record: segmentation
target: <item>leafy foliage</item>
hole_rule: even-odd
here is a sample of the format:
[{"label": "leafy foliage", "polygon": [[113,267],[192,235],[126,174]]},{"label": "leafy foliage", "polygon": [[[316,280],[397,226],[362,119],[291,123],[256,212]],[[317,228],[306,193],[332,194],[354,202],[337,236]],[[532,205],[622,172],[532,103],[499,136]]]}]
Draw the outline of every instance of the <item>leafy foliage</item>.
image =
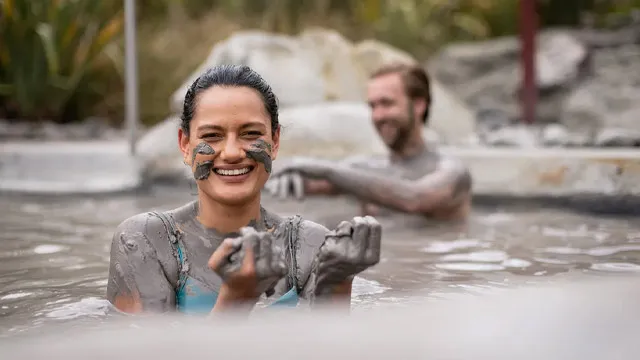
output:
[{"label": "leafy foliage", "polygon": [[83,99],[92,95],[92,76],[112,64],[105,56],[110,54],[108,49],[120,35],[123,21],[121,11],[109,1],[73,0],[1,0],[0,31],[3,40],[0,49],[0,108],[9,118],[13,115],[29,119],[48,119],[63,120],[65,112],[75,112]]}]

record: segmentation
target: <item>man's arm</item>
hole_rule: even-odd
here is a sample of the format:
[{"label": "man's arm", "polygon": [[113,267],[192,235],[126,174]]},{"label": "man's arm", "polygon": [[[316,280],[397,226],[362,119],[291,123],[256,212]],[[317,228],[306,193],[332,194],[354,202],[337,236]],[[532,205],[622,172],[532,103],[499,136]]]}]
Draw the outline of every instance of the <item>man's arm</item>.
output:
[{"label": "man's arm", "polygon": [[329,182],[339,191],[356,196],[361,200],[408,213],[421,214],[429,214],[438,209],[455,207],[459,205],[469,196],[472,184],[471,177],[468,171],[461,163],[451,160],[444,160],[437,170],[415,181],[398,178],[388,175],[383,175],[373,172],[340,165],[329,166],[320,177]]},{"label": "man's arm", "polygon": [[[383,162],[384,160],[380,158],[369,156],[362,156],[358,155],[346,158],[336,163],[337,165],[355,169],[374,171],[384,168]],[[326,195],[336,195],[341,194],[341,190],[329,181],[325,179],[319,179],[303,177],[304,185],[304,191],[305,195],[319,194]]]},{"label": "man's arm", "polygon": [[106,298],[119,310],[128,313],[139,313],[144,311],[165,312],[175,309],[175,290],[166,277],[156,252],[149,239],[147,228],[150,214],[139,214],[128,219],[119,225],[114,234],[111,245],[110,264]]}]

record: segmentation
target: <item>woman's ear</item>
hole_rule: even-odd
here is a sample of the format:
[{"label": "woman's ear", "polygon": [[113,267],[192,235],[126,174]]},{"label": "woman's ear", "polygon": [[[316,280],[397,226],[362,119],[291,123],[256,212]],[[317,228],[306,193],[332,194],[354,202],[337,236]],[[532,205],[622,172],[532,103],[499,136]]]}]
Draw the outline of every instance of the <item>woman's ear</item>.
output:
[{"label": "woman's ear", "polygon": [[179,147],[182,153],[183,157],[183,162],[187,165],[191,166],[190,161],[190,156],[191,150],[189,146],[189,138],[188,134],[185,133],[182,128],[179,128],[178,133],[178,139]]},{"label": "woman's ear", "polygon": [[279,148],[280,140],[280,134],[281,126],[278,126],[277,130],[273,133],[272,138],[272,145],[271,156],[272,160],[275,160],[277,156]]}]

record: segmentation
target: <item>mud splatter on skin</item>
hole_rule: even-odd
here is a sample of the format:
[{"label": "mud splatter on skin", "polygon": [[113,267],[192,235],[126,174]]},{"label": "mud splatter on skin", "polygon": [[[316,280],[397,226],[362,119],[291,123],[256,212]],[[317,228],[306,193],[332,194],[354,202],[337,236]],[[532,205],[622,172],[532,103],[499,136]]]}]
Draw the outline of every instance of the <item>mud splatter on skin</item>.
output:
[{"label": "mud splatter on skin", "polygon": [[262,139],[259,139],[251,145],[251,149],[246,151],[247,156],[253,159],[258,162],[263,163],[267,173],[271,173],[272,167],[272,162],[271,153],[272,149],[271,145]]},{"label": "mud splatter on skin", "polygon": [[201,162],[197,163],[194,172],[193,171],[195,180],[205,180],[209,177],[211,172],[213,168],[213,161],[203,161],[205,162]]},{"label": "mud splatter on skin", "polygon": [[192,156],[192,166],[195,165],[195,169],[193,171],[195,180],[206,180],[209,176],[213,168],[213,161],[211,160],[195,163],[196,155],[213,155],[216,153],[211,146],[205,142],[201,142],[193,149]]},{"label": "mud splatter on skin", "polygon": [[201,155],[213,155],[216,153],[215,152],[211,146],[205,142],[201,142],[193,149],[192,158],[192,165],[195,161],[195,159],[198,154]]},{"label": "mud splatter on skin", "polygon": [[273,289],[277,282],[287,274],[287,267],[285,263],[284,253],[280,247],[274,243],[272,234],[268,232],[257,232],[254,227],[243,227],[240,231],[240,236],[231,240],[234,252],[225,259],[214,270],[225,282],[229,283],[233,281],[234,277],[238,276],[238,272],[241,268],[248,249],[251,248],[253,252],[255,271],[255,275],[257,279],[257,285],[255,289],[252,289],[255,294],[261,294],[265,292],[273,293]]},{"label": "mud splatter on skin", "polygon": [[342,221],[335,230],[329,231],[325,237],[325,241],[321,247],[317,256],[314,260],[310,276],[315,286],[314,293],[309,297],[314,302],[316,296],[321,297],[331,294],[334,288],[348,279],[352,279],[356,275],[379,262],[380,258],[381,234],[381,226],[374,217],[368,216],[364,217],[356,217],[350,222]]},{"label": "mud splatter on skin", "polygon": [[147,261],[151,259],[157,259],[157,255],[145,232],[138,231],[137,227],[144,227],[146,223],[138,221],[143,219],[134,219],[117,230],[112,241],[109,278],[107,289],[107,299],[113,303],[121,305],[127,311],[147,310],[165,312],[175,307],[172,287],[166,279],[161,264],[156,261]]}]

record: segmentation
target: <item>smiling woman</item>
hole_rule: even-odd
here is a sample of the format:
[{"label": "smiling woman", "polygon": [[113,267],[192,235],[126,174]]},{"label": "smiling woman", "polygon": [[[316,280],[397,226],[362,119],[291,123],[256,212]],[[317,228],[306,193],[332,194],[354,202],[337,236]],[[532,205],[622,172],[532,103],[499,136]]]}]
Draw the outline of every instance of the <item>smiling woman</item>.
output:
[{"label": "smiling woman", "polygon": [[331,231],[316,223],[302,219],[298,216],[283,218],[261,207],[261,191],[269,177],[272,162],[277,156],[280,137],[277,99],[269,85],[249,67],[226,65],[210,69],[196,79],[186,93],[178,138],[185,164],[191,167],[198,189],[198,199],[172,211],[143,213],[127,219],[118,226],[112,241],[107,297],[119,310],[131,313],[146,311],[165,312],[175,310],[187,313],[205,313],[235,309],[249,310],[263,293],[276,298],[274,305],[297,305],[301,298],[316,304],[329,301],[349,304],[353,276],[379,262],[381,229],[373,217],[359,217],[340,223],[336,229]]}]

